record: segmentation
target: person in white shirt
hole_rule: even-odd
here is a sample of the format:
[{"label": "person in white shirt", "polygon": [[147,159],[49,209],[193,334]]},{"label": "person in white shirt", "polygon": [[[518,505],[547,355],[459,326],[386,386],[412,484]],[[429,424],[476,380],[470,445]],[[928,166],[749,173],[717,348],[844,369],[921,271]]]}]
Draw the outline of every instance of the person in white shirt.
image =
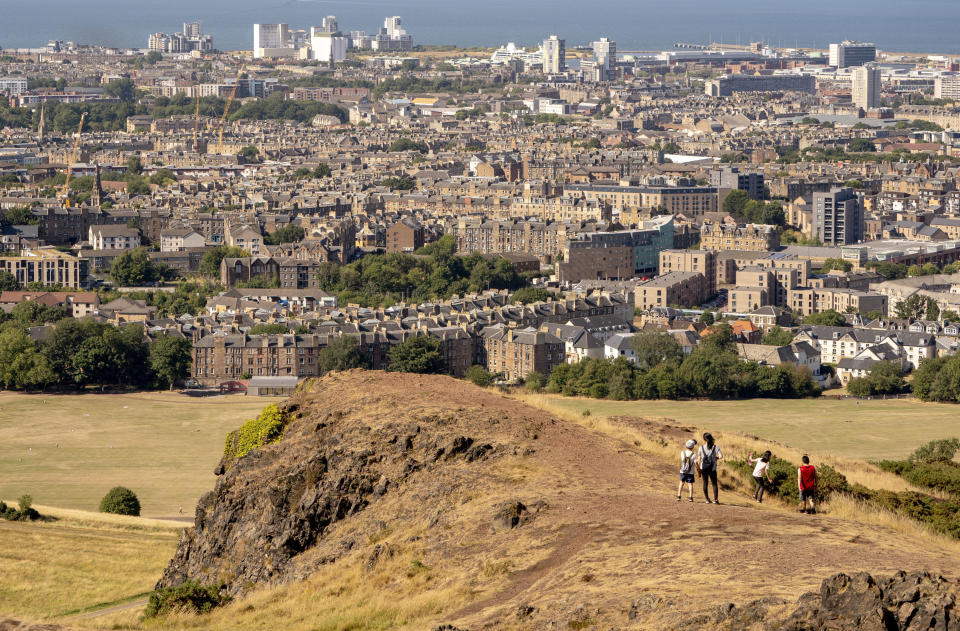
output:
[{"label": "person in white shirt", "polygon": [[758,503],[762,503],[764,492],[766,489],[765,481],[772,484],[773,481],[769,473],[770,461],[772,457],[772,453],[768,450],[759,458],[755,460],[752,453],[748,456],[748,464],[755,465],[753,473],[753,477],[757,486],[754,494],[754,498]]},{"label": "person in white shirt", "polygon": [[689,501],[694,503],[693,494],[693,484],[695,480],[696,459],[696,455],[693,450],[698,442],[694,439],[688,439],[685,444],[685,449],[682,450],[680,455],[681,467],[680,471],[681,479],[678,489],[677,496],[677,501],[681,501],[682,492],[684,484],[688,486]]},{"label": "person in white shirt", "polygon": [[[723,458],[722,452],[710,433],[705,433],[703,437],[705,444],[700,447],[697,453],[697,460],[703,487],[703,491],[707,504],[713,503],[719,504],[718,497],[718,466],[719,460]],[[713,494],[714,498],[712,502],[708,491],[712,482]]]}]

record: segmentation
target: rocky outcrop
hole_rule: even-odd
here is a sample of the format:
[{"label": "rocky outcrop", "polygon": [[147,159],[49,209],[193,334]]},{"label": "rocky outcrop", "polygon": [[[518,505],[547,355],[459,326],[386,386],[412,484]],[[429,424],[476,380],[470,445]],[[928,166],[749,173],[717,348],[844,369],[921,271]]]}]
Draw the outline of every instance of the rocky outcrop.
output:
[{"label": "rocky outcrop", "polygon": [[960,582],[925,573],[910,573],[900,572],[889,578],[877,579],[865,572],[853,575],[839,574],[823,581],[819,592],[807,593],[800,598],[797,609],[777,628],[783,631],[819,630],[842,631],[960,631],[960,612],[957,607],[960,590]]},{"label": "rocky outcrop", "polygon": [[225,459],[217,467],[218,480],[214,489],[199,500],[194,527],[183,534],[175,554],[157,587],[176,585],[190,578],[205,583],[222,583],[233,596],[265,582],[288,579],[294,559],[320,541],[332,526],[361,512],[418,474],[433,475],[447,467],[477,466],[506,452],[506,445],[496,445],[496,439],[482,434],[482,428],[496,426],[498,419],[483,421],[461,414],[423,415],[414,410],[393,409],[389,416],[370,419],[369,410],[342,410],[326,395],[324,379],[310,393],[301,394],[280,406],[291,419],[280,442],[256,449],[236,460]]},{"label": "rocky outcrop", "polygon": [[[824,580],[819,591],[804,593],[793,606],[786,608],[787,615],[782,614],[784,601],[772,597],[742,605],[727,604],[681,622],[679,628],[763,629],[767,631],[960,631],[960,614],[957,610],[960,582],[923,572],[911,573],[900,572],[888,578],[879,579],[862,572],[851,575],[841,573]],[[635,602],[631,614],[637,606]]]}]

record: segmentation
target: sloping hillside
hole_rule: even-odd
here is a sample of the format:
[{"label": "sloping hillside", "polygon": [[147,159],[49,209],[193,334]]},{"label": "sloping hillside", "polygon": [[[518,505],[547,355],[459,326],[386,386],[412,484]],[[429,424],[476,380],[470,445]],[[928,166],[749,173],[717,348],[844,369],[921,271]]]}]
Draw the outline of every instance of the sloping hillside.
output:
[{"label": "sloping hillside", "polygon": [[282,618],[287,629],[396,628],[425,629],[447,624],[460,628],[672,628],[722,604],[768,598],[763,607],[782,609],[835,572],[889,574],[899,570],[951,573],[960,561],[960,546],[929,536],[906,537],[890,528],[824,515],[800,515],[775,506],[758,506],[735,492],[723,490],[721,506],[676,501],[677,465],[664,458],[686,435],[682,428],[611,424],[560,418],[498,394],[450,378],[360,371],[328,375],[283,405],[292,419],[280,442],[263,447],[236,461],[225,460],[215,490],[201,499],[194,529],[185,535],[160,584],[169,586],[190,578],[205,583],[224,582],[235,601],[205,617],[177,616],[166,624],[178,627],[238,629],[261,627]]}]

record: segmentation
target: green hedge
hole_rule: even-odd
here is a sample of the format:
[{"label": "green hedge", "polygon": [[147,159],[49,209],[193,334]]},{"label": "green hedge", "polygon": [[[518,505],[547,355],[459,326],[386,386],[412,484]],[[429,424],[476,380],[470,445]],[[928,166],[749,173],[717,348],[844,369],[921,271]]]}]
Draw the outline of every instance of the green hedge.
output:
[{"label": "green hedge", "polygon": [[240,429],[227,434],[224,452],[224,456],[235,459],[243,456],[255,449],[281,440],[283,432],[288,422],[287,415],[282,412],[276,404],[270,404],[264,408],[256,419],[248,420]]},{"label": "green hedge", "polygon": [[126,487],[118,486],[111,489],[104,497],[101,501],[99,508],[100,512],[107,513],[131,516],[139,516],[141,509],[139,501],[135,493]]}]

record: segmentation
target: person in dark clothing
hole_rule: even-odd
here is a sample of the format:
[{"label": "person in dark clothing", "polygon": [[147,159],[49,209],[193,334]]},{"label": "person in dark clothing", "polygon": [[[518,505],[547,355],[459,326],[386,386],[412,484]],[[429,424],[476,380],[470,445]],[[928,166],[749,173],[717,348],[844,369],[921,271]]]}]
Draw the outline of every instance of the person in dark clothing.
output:
[{"label": "person in dark clothing", "polygon": [[752,453],[748,457],[748,464],[755,465],[753,473],[753,477],[757,486],[754,494],[754,498],[758,503],[762,503],[764,493],[766,489],[765,481],[772,484],[773,481],[769,473],[770,461],[772,457],[772,453],[768,450],[762,456],[755,460]]},{"label": "person in dark clothing", "polygon": [[[718,464],[723,455],[713,436],[709,433],[705,433],[703,437],[705,444],[700,447],[697,454],[697,459],[703,486],[703,492],[708,504],[713,503],[719,504],[718,497]],[[711,502],[709,491],[709,484],[712,484],[713,492],[713,501]]]}]

